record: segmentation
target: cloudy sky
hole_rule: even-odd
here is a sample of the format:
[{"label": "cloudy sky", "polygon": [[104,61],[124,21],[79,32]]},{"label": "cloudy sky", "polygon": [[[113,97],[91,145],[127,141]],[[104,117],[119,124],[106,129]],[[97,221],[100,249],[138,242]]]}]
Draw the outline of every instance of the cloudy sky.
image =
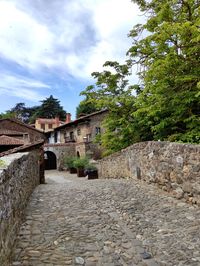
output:
[{"label": "cloudy sky", "polygon": [[132,26],[142,21],[142,17],[139,13],[138,7],[129,0],[0,0],[0,113],[9,109],[19,102],[25,102],[27,106],[37,105],[40,101],[51,95],[59,99],[64,109],[74,115],[76,107],[82,98],[78,95],[85,87],[94,83],[94,81],[91,77],[92,71],[100,71],[104,62],[108,60],[116,60],[122,62],[125,60],[125,54],[132,41],[126,37]]}]

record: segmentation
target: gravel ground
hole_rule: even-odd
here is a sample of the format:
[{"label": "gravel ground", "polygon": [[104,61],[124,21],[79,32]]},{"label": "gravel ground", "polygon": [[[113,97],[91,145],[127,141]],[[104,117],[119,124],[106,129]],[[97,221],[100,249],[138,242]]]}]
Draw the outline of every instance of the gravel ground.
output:
[{"label": "gravel ground", "polygon": [[129,265],[154,266],[158,265],[165,266],[200,266],[200,208],[192,206],[174,198],[153,186],[141,182],[137,180],[118,180],[114,179],[94,180],[87,180],[87,178],[78,178],[65,172],[47,171],[46,176],[47,184],[41,185],[36,188],[27,207],[25,220],[22,226],[16,242],[12,265],[40,266],[45,265],[51,266],[76,265],[96,266],[100,265],[111,266]]}]

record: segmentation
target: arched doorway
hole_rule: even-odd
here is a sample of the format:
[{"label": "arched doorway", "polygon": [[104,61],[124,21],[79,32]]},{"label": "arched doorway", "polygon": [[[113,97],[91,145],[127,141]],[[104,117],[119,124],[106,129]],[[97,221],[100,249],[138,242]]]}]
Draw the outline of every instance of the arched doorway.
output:
[{"label": "arched doorway", "polygon": [[80,154],[78,150],[77,153],[77,157],[80,158]]},{"label": "arched doorway", "polygon": [[44,155],[45,165],[45,170],[48,170],[57,169],[56,155],[52,152],[50,151],[45,151]]}]

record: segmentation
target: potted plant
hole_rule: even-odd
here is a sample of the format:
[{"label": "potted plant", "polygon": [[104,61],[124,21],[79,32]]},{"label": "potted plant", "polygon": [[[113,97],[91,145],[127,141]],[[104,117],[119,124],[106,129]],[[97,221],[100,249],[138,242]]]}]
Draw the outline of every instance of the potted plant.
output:
[{"label": "potted plant", "polygon": [[93,164],[88,164],[85,169],[85,175],[89,176],[88,177],[88,179],[97,179],[98,177],[98,171],[97,167]]},{"label": "potted plant", "polygon": [[87,166],[89,162],[88,163],[88,159],[87,157],[84,157],[80,158],[76,158],[76,160],[74,162],[74,167],[76,167],[77,171],[77,176],[80,177],[84,177],[85,175],[84,171],[86,166]]},{"label": "potted plant", "polygon": [[68,168],[70,173],[73,174],[73,173],[77,173],[77,170],[75,166],[74,167],[74,162],[76,159],[76,157],[68,156],[70,157],[65,157],[64,160],[64,166],[68,166],[66,167]]}]

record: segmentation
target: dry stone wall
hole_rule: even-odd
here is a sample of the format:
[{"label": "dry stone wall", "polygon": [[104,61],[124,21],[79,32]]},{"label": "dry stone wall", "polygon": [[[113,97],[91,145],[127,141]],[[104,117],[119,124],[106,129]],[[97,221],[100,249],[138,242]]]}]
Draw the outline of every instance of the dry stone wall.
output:
[{"label": "dry stone wall", "polygon": [[184,198],[188,201],[200,205],[200,145],[194,145],[164,142],[140,142],[142,143],[137,143],[123,150],[105,158],[99,161],[98,165],[100,178],[135,178],[143,180],[149,183],[154,183],[164,190],[173,193],[178,198]]},{"label": "dry stone wall", "polygon": [[9,265],[9,262],[13,245],[21,223],[22,222],[24,210],[26,206],[27,201],[33,190],[40,182],[39,161],[39,156],[38,152],[34,151],[29,153],[18,153],[9,155],[1,158],[0,171],[0,265]]}]

